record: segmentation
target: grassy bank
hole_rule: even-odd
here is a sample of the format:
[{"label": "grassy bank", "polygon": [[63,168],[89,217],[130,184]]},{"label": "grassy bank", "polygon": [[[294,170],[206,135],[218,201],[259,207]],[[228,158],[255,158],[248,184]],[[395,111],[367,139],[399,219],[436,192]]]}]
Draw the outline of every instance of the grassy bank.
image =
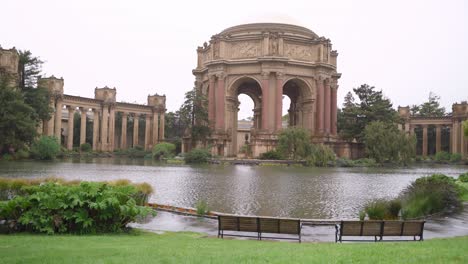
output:
[{"label": "grassy bank", "polygon": [[258,262],[279,263],[379,263],[468,263],[468,237],[462,237],[447,239],[437,239],[421,242],[337,244],[333,243],[305,243],[301,244],[288,242],[250,241],[207,238],[199,234],[189,233],[166,233],[162,235],[138,232],[134,234],[87,236],[78,236],[60,235],[52,236],[23,234],[19,235],[0,235],[0,263],[7,263],[157,263],[254,263]]}]

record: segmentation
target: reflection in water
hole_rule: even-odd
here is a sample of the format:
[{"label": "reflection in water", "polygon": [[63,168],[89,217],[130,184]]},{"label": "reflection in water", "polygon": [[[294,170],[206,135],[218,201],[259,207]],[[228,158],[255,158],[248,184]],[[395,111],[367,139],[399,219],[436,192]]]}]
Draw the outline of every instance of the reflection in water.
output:
[{"label": "reflection in water", "polygon": [[393,198],[412,181],[419,177],[436,173],[443,173],[454,177],[466,171],[466,167],[448,166],[432,166],[394,169],[386,168],[306,168],[269,166],[223,166],[219,165],[205,166],[178,166],[159,164],[151,160],[118,158],[92,158],[90,159],[72,159],[50,162],[23,161],[17,162],[0,162],[0,176],[15,177],[38,177],[55,176],[69,179],[98,180],[128,179],[137,182],[147,182],[154,187],[155,193],[151,198],[151,202],[194,208],[198,200],[206,200],[211,210],[237,214],[313,218],[356,218],[359,210],[369,201],[376,198]]}]

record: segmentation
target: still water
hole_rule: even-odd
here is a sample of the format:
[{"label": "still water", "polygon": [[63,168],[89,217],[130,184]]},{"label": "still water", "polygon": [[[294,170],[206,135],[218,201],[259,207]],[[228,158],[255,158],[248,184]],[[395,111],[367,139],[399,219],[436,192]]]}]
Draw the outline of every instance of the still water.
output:
[{"label": "still water", "polygon": [[0,177],[39,177],[54,176],[63,178],[99,181],[119,179],[128,179],[134,182],[146,182],[152,185],[155,190],[154,195],[150,198],[151,202],[194,208],[198,200],[206,200],[210,210],[228,213],[285,217],[314,218],[356,218],[360,209],[369,201],[378,198],[393,198],[412,181],[419,177],[437,173],[441,173],[455,177],[468,170],[468,166],[432,166],[401,168],[312,168],[273,166],[213,165],[200,166],[174,165],[160,165],[150,160],[115,158],[95,158],[91,159],[70,159],[51,162],[26,161],[10,162],[0,162]]}]

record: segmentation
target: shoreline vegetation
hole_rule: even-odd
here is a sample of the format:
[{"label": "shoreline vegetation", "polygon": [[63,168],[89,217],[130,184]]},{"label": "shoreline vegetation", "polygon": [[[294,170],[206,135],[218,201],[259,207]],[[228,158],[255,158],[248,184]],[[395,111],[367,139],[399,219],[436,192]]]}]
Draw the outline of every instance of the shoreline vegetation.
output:
[{"label": "shoreline vegetation", "polygon": [[156,234],[136,229],[128,233],[114,234],[73,236],[69,235],[57,235],[51,236],[31,234],[0,235],[0,258],[6,263],[26,262],[31,263],[93,263],[97,262],[116,263],[151,263],[155,262],[170,263],[177,263],[188,261],[192,263],[247,263],[256,262],[279,263],[341,263],[345,262],[370,263],[468,263],[468,236],[443,239],[432,239],[419,243],[399,243],[395,242],[381,243],[345,243],[341,244],[329,243],[294,243],[279,241],[262,241],[231,239],[220,239],[209,237],[203,234],[184,232]]}]

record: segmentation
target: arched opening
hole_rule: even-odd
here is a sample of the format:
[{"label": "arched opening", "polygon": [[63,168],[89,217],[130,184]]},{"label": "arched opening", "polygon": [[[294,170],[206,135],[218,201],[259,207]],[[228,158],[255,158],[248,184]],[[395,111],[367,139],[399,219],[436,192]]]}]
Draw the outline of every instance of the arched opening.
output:
[{"label": "arched opening", "polygon": [[300,127],[312,130],[313,120],[313,113],[312,115],[313,107],[312,108],[313,101],[312,96],[312,92],[310,88],[304,80],[298,79],[291,79],[286,82],[283,87],[283,100],[282,98],[283,105],[282,109],[283,113],[283,122],[282,127],[294,127],[292,126]]},{"label": "arched opening", "polygon": [[262,93],[261,86],[255,79],[248,77],[243,77],[234,82],[229,90],[228,101],[229,124],[228,131],[230,128],[232,144],[230,154],[234,156],[241,154],[245,156],[249,156],[251,152],[250,149],[250,145],[252,138],[252,132],[261,128],[262,121],[261,112],[262,102],[261,104]]}]

